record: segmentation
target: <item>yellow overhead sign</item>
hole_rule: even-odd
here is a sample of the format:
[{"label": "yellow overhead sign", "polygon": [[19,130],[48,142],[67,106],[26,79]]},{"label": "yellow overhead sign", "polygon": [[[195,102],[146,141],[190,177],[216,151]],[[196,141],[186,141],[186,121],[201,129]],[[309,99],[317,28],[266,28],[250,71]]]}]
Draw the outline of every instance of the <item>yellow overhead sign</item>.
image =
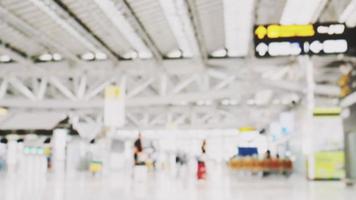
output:
[{"label": "yellow overhead sign", "polygon": [[258,39],[264,39],[267,35],[267,38],[274,39],[279,38],[300,37],[310,37],[315,35],[315,31],[313,25],[309,24],[305,25],[269,25],[267,26],[261,25],[256,28],[255,33]]},{"label": "yellow overhead sign", "polygon": [[256,128],[252,127],[240,127],[239,130],[241,133],[246,132],[252,132],[256,131]]}]

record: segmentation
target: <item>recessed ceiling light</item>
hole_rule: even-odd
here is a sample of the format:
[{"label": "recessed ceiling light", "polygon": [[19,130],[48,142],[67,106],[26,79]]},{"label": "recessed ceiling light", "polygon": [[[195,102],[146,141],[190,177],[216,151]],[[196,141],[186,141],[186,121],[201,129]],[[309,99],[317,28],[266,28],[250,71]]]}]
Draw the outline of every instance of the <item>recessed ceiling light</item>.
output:
[{"label": "recessed ceiling light", "polygon": [[93,60],[95,59],[95,55],[93,53],[89,52],[88,52],[86,53],[85,53],[81,55],[81,59],[84,60],[88,61]]},{"label": "recessed ceiling light", "polygon": [[0,55],[0,62],[5,63],[6,63],[11,61],[11,57],[8,55]]},{"label": "recessed ceiling light", "polygon": [[51,61],[53,57],[52,56],[51,54],[46,53],[41,55],[40,54],[39,59],[41,61]]},{"label": "recessed ceiling light", "polygon": [[221,58],[226,57],[227,55],[227,51],[224,47],[224,49],[219,49],[212,52],[211,55],[212,57]]},{"label": "recessed ceiling light", "polygon": [[181,50],[177,49],[176,50],[170,51],[167,55],[168,58],[179,58],[183,57],[183,54]]}]

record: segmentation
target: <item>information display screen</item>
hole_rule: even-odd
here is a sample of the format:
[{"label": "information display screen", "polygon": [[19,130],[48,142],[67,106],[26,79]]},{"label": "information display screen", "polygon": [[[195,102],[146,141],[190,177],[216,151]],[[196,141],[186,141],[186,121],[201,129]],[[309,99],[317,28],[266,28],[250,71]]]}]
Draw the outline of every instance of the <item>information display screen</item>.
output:
[{"label": "information display screen", "polygon": [[254,28],[254,35],[255,53],[256,57],[276,57],[281,56],[314,55],[343,54],[348,52],[354,42],[352,38],[353,33],[356,33],[354,29],[347,28],[345,24],[333,23],[323,23],[321,24],[291,25],[279,25],[275,24],[267,25],[256,25]]}]

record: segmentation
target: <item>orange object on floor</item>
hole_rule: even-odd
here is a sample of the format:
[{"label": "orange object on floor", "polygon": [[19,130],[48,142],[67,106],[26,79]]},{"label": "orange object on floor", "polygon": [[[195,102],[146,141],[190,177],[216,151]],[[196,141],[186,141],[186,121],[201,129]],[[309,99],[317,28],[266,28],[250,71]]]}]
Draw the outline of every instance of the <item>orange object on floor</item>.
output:
[{"label": "orange object on floor", "polygon": [[202,180],[206,178],[206,169],[205,162],[200,161],[198,162],[197,171],[197,178],[198,180]]}]

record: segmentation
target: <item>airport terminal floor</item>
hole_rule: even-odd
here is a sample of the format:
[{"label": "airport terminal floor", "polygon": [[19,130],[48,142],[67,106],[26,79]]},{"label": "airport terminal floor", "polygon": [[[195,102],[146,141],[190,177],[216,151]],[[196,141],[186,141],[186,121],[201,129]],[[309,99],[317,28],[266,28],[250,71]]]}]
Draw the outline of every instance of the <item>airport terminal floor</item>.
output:
[{"label": "airport terminal floor", "polygon": [[352,200],[356,198],[356,0],[0,0],[0,200],[236,200]]},{"label": "airport terminal floor", "polygon": [[67,200],[86,199],[90,200],[101,199],[152,199],[157,200],[170,199],[174,200],[183,199],[191,200],[196,199],[224,199],[228,200],[237,199],[249,199],[254,200],[271,199],[280,200],[284,199],[297,200],[303,199],[310,200],[316,200],[320,199],[327,200],[347,200],[356,195],[356,190],[351,188],[347,188],[343,183],[330,181],[326,182],[308,182],[304,177],[294,176],[288,178],[282,177],[261,179],[260,177],[250,177],[246,176],[238,177],[217,172],[214,174],[209,174],[209,178],[205,181],[198,181],[191,177],[185,176],[178,177],[171,174],[161,173],[150,174],[146,180],[136,180],[132,179],[131,174],[114,173],[104,177],[94,177],[90,174],[86,173],[79,173],[66,176],[52,174],[47,177],[38,176],[34,179],[28,180],[24,177],[8,174],[1,174],[1,179],[0,184],[4,185],[0,190],[0,198],[6,200],[34,199],[41,200],[49,199],[60,200]]}]

